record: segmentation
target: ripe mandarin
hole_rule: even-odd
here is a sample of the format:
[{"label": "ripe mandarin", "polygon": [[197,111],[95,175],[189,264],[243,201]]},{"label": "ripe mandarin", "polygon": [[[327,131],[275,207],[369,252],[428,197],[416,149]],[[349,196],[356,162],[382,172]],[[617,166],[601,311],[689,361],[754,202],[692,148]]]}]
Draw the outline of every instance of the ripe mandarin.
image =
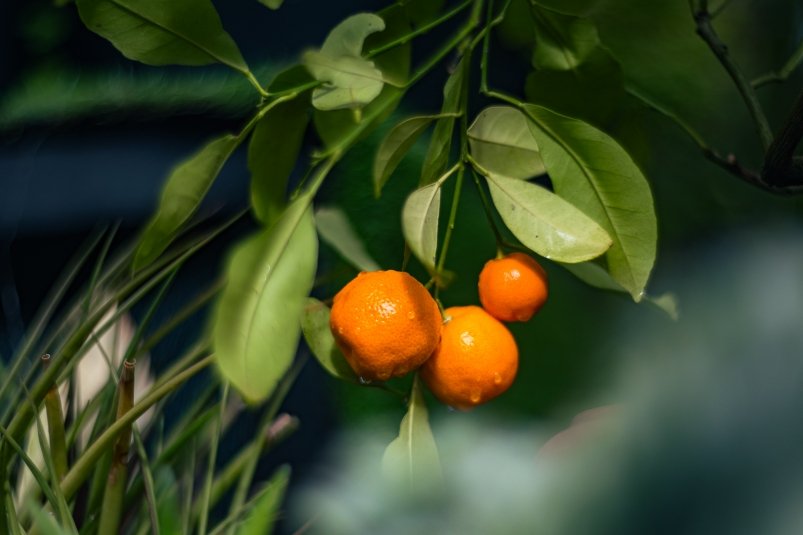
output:
[{"label": "ripe mandarin", "polygon": [[435,301],[421,283],[405,272],[389,270],[361,273],[340,290],[335,297],[331,311],[330,327],[337,344],[355,373],[365,380],[386,380],[392,377],[402,376],[417,368],[430,357],[437,346],[441,336],[442,322],[440,311]]},{"label": "ripe mandarin", "polygon": [[446,319],[438,348],[430,359],[421,367],[420,376],[434,395],[444,403],[459,409],[466,410],[495,398],[509,388],[515,378],[518,367],[518,348],[512,335],[504,325],[478,306],[464,306],[445,309]]},{"label": "ripe mandarin", "polygon": [[485,265],[480,274],[478,283],[479,295],[483,308],[498,320],[507,322],[518,321],[528,321],[546,302],[548,295],[548,284],[546,271],[531,257],[518,251],[502,258],[490,260]]}]

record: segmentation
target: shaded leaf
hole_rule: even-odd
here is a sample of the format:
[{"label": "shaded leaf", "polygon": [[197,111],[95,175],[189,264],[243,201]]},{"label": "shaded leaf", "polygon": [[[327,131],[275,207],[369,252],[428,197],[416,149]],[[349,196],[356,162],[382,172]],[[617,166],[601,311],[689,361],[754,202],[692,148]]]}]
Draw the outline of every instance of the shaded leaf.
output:
[{"label": "shaded leaf", "polygon": [[180,513],[181,509],[179,499],[179,485],[172,470],[166,466],[162,466],[157,469],[154,475],[157,500],[156,502],[160,533],[167,534],[176,533],[180,533],[181,529],[181,520]]},{"label": "shaded leaf", "polygon": [[330,309],[322,302],[314,298],[308,298],[301,316],[301,328],[306,342],[312,353],[325,370],[334,377],[356,383],[358,378],[337,346],[330,327]]},{"label": "shaded leaf", "polygon": [[241,72],[248,72],[248,68],[235,42],[223,28],[219,16],[210,0],[76,0],[80,18],[89,29],[107,39],[126,57],[151,65],[202,65],[219,62]]},{"label": "shaded leaf", "polygon": [[227,266],[227,282],[221,294],[214,319],[213,344],[218,368],[248,402],[255,403],[266,399],[292,363],[300,334],[299,317],[314,280],[317,258],[317,242],[312,214],[305,197],[300,197],[289,205],[283,216],[269,229],[249,238],[237,247]]},{"label": "shaded leaf", "polygon": [[545,169],[538,152],[538,146],[527,124],[529,120],[521,111],[509,106],[491,106],[481,111],[467,131],[472,156],[486,169],[494,173],[514,178],[528,178],[545,173]]},{"label": "shaded leaf", "polygon": [[275,10],[279,9],[283,3],[284,0],[258,0],[260,3],[264,5],[270,9]]},{"label": "shaded leaf", "polygon": [[421,116],[409,118],[399,123],[389,132],[380,145],[375,158],[373,168],[373,174],[374,190],[376,197],[380,196],[383,187],[401,161],[420,136],[438,115],[433,116]]},{"label": "shaded leaf", "polygon": [[285,199],[288,180],[293,170],[301,148],[305,131],[308,123],[307,104],[306,99],[297,98],[277,105],[266,114],[255,126],[248,148],[248,166],[251,173],[251,203],[257,218],[266,226],[273,224],[279,217],[286,204]]},{"label": "shaded leaf", "polygon": [[[605,290],[628,293],[627,290],[617,283],[604,268],[595,262],[585,262],[576,264],[562,264],[568,271],[587,284],[594,287]],[[643,297],[645,301],[655,306],[666,313],[672,320],[677,321],[679,318],[679,307],[677,298],[672,292],[668,292],[654,297],[645,294]]]},{"label": "shaded leaf", "polygon": [[256,499],[246,517],[236,531],[237,535],[269,535],[273,533],[277,515],[286,491],[290,478],[291,470],[289,465],[281,465],[270,479],[264,489],[260,491],[258,499]]},{"label": "shaded leaf", "polygon": [[[376,13],[386,23],[383,31],[372,34],[365,39],[363,50],[370,51],[398,39],[412,31],[406,7],[398,3],[389,6]],[[376,66],[381,72],[384,81],[395,86],[401,86],[407,81],[409,73],[411,60],[411,41],[403,44],[395,46],[388,50],[377,55],[372,58]]]},{"label": "shaded leaf", "polygon": [[[432,135],[426,156],[422,166],[422,172],[419,185],[423,186],[435,182],[447,166],[451,150],[455,116],[448,116],[438,120]],[[444,86],[444,98],[441,110],[441,114],[456,114],[460,109],[460,103],[463,95],[466,73],[469,62],[461,60]]]},{"label": "shaded leaf", "polygon": [[299,87],[316,81],[304,66],[299,64],[290,67],[279,72],[272,80],[268,86],[267,91],[273,94],[292,91]]},{"label": "shaded leaf", "polygon": [[365,249],[364,244],[354,230],[345,214],[339,208],[319,208],[315,213],[315,221],[320,237],[340,254],[342,258],[361,271],[375,271],[381,268],[373,259]]},{"label": "shaded leaf", "polygon": [[535,37],[535,46],[532,59],[533,66],[538,69],[553,70],[572,70],[581,65],[600,44],[599,37],[595,25],[590,19],[563,14],[532,3],[532,9]]},{"label": "shaded leaf", "polygon": [[606,255],[607,268],[613,279],[628,291],[636,301],[640,300],[655,261],[657,236],[657,225],[651,191],[645,177],[624,149],[607,134],[584,122],[560,115],[540,106],[525,105],[525,111],[534,120],[530,124],[556,193],[584,212],[607,231],[613,242]]},{"label": "shaded leaf", "polygon": [[602,255],[611,245],[611,239],[603,228],[579,209],[543,187],[520,180],[491,174],[487,178],[493,202],[506,225],[523,244],[540,255],[553,260],[570,263],[581,262]]},{"label": "shaded leaf", "polygon": [[331,110],[347,108],[359,108],[369,103],[379,95],[384,84],[381,71],[375,66],[373,61],[362,58],[363,43],[368,35],[385,29],[385,23],[379,16],[367,13],[361,13],[348,18],[332,29],[319,51],[311,50],[303,53],[302,62],[316,79],[326,83],[313,91],[312,100],[313,106],[321,110]]},{"label": "shaded leaf", "polygon": [[164,186],[157,211],[147,225],[139,241],[132,267],[137,270],[150,263],[165,251],[180,228],[195,212],[225,163],[240,143],[242,137],[226,134],[208,143],[197,152],[172,170]]},{"label": "shaded leaf", "polygon": [[423,395],[423,386],[417,375],[414,380],[407,412],[402,420],[398,437],[391,442],[386,449],[382,461],[383,473],[391,480],[416,492],[424,492],[438,486],[443,481],[437,446],[429,424],[428,413]]},{"label": "shaded leaf", "polygon": [[431,273],[435,272],[435,262],[437,249],[439,214],[440,216],[441,190],[443,179],[416,190],[410,194],[405,202],[402,212],[402,230],[406,241],[414,255]]}]

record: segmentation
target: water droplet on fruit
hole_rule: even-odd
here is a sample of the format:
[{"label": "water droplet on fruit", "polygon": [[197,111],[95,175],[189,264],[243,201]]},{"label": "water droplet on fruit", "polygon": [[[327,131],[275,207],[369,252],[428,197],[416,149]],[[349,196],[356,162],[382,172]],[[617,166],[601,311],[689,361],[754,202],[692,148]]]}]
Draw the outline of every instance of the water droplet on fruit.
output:
[{"label": "water droplet on fruit", "polygon": [[502,383],[502,378],[501,376],[498,372],[494,374],[494,384],[498,385]]},{"label": "water droplet on fruit", "polygon": [[472,392],[470,396],[470,401],[475,404],[479,403],[481,399],[481,394],[478,392]]},{"label": "water droplet on fruit", "polygon": [[361,376],[359,378],[359,382],[364,385],[372,384],[371,383],[372,381]]},{"label": "water droplet on fruit", "polygon": [[389,372],[382,372],[377,374],[377,378],[381,381],[385,381],[389,379],[391,377],[391,373]]},{"label": "water droplet on fruit", "polygon": [[409,311],[407,315],[408,319],[413,320],[416,318],[416,315],[414,311]]},{"label": "water droplet on fruit", "polygon": [[459,410],[454,407],[449,405],[447,408],[449,412],[459,412],[457,411]]}]

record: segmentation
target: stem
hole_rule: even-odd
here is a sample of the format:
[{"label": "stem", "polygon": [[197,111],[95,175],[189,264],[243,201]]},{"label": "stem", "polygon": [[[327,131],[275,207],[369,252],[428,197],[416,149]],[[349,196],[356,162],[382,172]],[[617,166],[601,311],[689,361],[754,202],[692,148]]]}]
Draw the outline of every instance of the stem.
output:
[{"label": "stem", "polygon": [[504,242],[503,238],[499,230],[493,217],[493,209],[491,208],[491,204],[480,182],[479,177],[476,173],[472,171],[474,182],[480,197],[484,212],[493,232],[497,245],[498,250]]},{"label": "stem", "polygon": [[[68,467],[66,437],[61,399],[57,386],[54,384],[48,391],[45,397],[45,404],[47,420],[50,449],[55,475],[55,482],[61,481],[67,472]],[[41,357],[42,364],[46,367],[50,364],[50,354],[46,354]]]},{"label": "stem", "polygon": [[803,186],[803,160],[794,156],[795,150],[803,136],[803,90],[798,96],[792,111],[775,139],[769,148],[767,152],[762,170],[762,178],[767,182],[775,186],[788,188],[793,187],[800,191]]},{"label": "stem", "polygon": [[263,99],[269,96],[268,92],[264,89],[256,78],[250,70],[246,70],[244,71],[240,71],[257,91],[258,91],[260,95]]},{"label": "stem", "polygon": [[[449,218],[438,262],[436,268],[436,273],[440,274],[443,271],[452,234],[455,227],[456,216],[463,184],[464,168],[462,162],[456,164],[459,166],[455,183],[455,189],[452,200]],[[436,283],[436,292],[440,285]]]},{"label": "stem", "polygon": [[756,89],[771,83],[783,82],[790,76],[803,61],[803,40],[787,61],[779,70],[770,72],[760,76],[753,80],[750,84]]},{"label": "stem", "polygon": [[201,498],[201,509],[199,517],[199,524],[198,531],[199,535],[206,535],[210,505],[210,501],[217,457],[217,452],[228,398],[229,388],[229,382],[225,381],[223,385],[223,390],[221,395],[219,415],[215,427],[209,455],[206,480]]},{"label": "stem", "polygon": [[697,33],[709,47],[728,73],[735,84],[752,118],[764,150],[768,150],[773,141],[773,136],[767,119],[753,88],[744,76],[729,54],[727,46],[721,41],[711,22],[711,16],[707,9],[708,0],[699,0],[696,10],[693,4],[693,0],[690,0],[693,16],[697,26]]},{"label": "stem", "polygon": [[461,12],[467,7],[472,4],[475,0],[467,0],[442,16],[399,38],[369,51],[364,57],[368,59],[372,58],[388,50],[407,43],[414,38],[418,36],[426,33],[432,29],[449,20]]},{"label": "stem", "polygon": [[[428,59],[412,76],[404,86],[407,87],[414,85],[422,78],[438,63],[448,54],[462,43],[471,33],[478,22],[473,15],[474,9],[472,15],[464,26],[459,29],[445,45]],[[477,1],[474,6],[481,4],[481,1]]]},{"label": "stem", "polygon": [[131,424],[149,408],[191,378],[211,364],[214,359],[214,355],[210,355],[190,367],[151,389],[148,394],[144,397],[104,432],[83,454],[76,462],[62,482],[61,487],[66,499],[70,499],[86,479],[99,458],[124,430],[126,426]]},{"label": "stem", "polygon": [[[98,533],[118,533],[122,514],[122,506],[127,480],[128,457],[132,435],[133,420],[122,426],[114,446],[112,463],[109,470],[101,508]],[[135,362],[126,360],[118,383],[117,422],[121,421],[133,407],[134,389],[134,376]]]}]

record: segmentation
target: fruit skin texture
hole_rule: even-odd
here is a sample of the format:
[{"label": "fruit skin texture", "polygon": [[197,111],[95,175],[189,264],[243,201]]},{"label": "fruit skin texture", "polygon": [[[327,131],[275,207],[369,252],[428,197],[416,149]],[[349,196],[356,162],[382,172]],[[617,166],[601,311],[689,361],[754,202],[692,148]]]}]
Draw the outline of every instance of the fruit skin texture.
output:
[{"label": "fruit skin texture", "polygon": [[487,312],[499,320],[509,322],[517,321],[524,322],[529,320],[546,302],[548,295],[548,284],[546,272],[533,258],[523,253],[517,252],[501,258],[488,261],[480,273],[478,285],[480,301]]},{"label": "fruit skin texture", "polygon": [[509,388],[515,378],[518,367],[518,348],[512,335],[504,325],[478,306],[449,307],[445,312],[447,319],[444,325],[439,347],[421,369],[420,376],[428,387],[439,400],[457,409],[466,410],[497,397]]},{"label": "fruit skin texture", "polygon": [[366,380],[386,380],[392,377],[402,376],[419,367],[432,355],[439,342],[442,329],[442,318],[437,304],[421,283],[407,273],[392,270],[361,273],[340,290],[335,297],[331,311],[330,328],[337,344],[348,362],[357,375]]}]

